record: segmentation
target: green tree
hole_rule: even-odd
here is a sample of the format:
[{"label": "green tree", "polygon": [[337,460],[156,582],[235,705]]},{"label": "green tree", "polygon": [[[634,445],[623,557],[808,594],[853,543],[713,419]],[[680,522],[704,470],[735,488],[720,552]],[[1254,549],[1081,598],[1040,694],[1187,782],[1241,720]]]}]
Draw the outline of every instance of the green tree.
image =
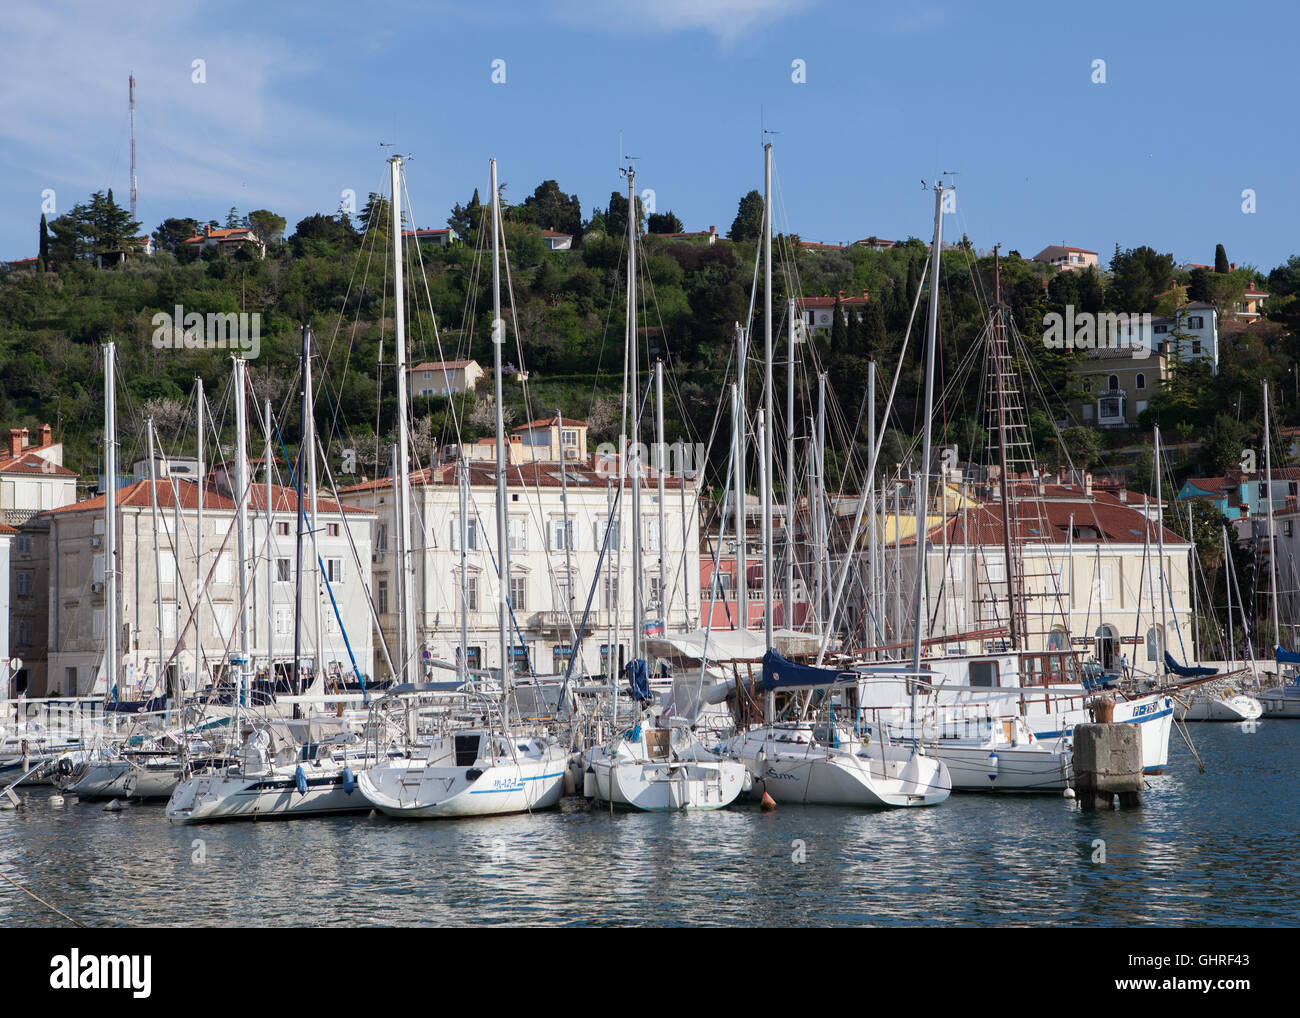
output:
[{"label": "green tree", "polygon": [[49,235],[45,213],[42,213],[40,222],[39,233],[38,260],[38,265],[41,271],[45,271],[49,258]]},{"label": "green tree", "polygon": [[685,232],[683,223],[676,215],[669,211],[662,213],[652,213],[648,219],[648,229],[651,234],[679,234]]},{"label": "green tree", "polygon": [[[386,236],[390,226],[392,214],[391,204],[388,198],[375,192],[371,192],[365,205],[358,216],[360,231],[363,235],[371,232],[372,227]],[[406,228],[405,221],[402,227]]]},{"label": "green tree", "polygon": [[1239,463],[1249,431],[1248,426],[1226,413],[1217,413],[1202,442],[1200,452],[1202,467],[1211,475],[1221,474]]},{"label": "green tree", "polygon": [[1155,310],[1158,295],[1168,291],[1173,285],[1173,254],[1160,254],[1150,247],[1144,246],[1123,251],[1117,245],[1110,264],[1111,280],[1109,295],[1110,310],[1123,313],[1147,313]]},{"label": "green tree", "polygon": [[190,218],[167,218],[152,233],[154,244],[158,250],[175,253],[180,250],[187,240],[196,236],[201,232],[197,220]]},{"label": "green tree", "polygon": [[763,197],[757,190],[751,190],[739,200],[737,214],[728,233],[729,238],[735,241],[757,240],[761,235],[763,230]]},{"label": "green tree", "polygon": [[541,228],[577,236],[581,234],[582,222],[581,205],[577,194],[565,194],[555,180],[547,180],[538,186],[532,195],[525,199],[520,209],[525,214],[524,218]]},{"label": "green tree", "polygon": [[269,245],[282,239],[286,225],[285,218],[265,209],[261,209],[248,213],[247,222],[254,233],[264,244]]},{"label": "green tree", "polygon": [[1214,272],[1222,274],[1227,274],[1230,270],[1230,264],[1227,257],[1225,247],[1221,244],[1217,244],[1215,254],[1215,263]]},{"label": "green tree", "polygon": [[[628,220],[628,201],[625,195],[615,191],[611,193],[609,205],[604,215],[606,227],[606,232],[612,235],[621,232],[626,233]],[[636,199],[636,214],[639,232],[644,232],[646,214],[639,195]]]},{"label": "green tree", "polygon": [[231,229],[247,226],[247,218],[239,216],[236,207],[232,206],[227,215],[224,228]]},{"label": "green tree", "polygon": [[477,230],[483,215],[483,207],[480,201],[479,192],[476,187],[470,202],[466,205],[456,204],[451,211],[447,220],[447,225],[461,237],[468,240],[472,232]]}]

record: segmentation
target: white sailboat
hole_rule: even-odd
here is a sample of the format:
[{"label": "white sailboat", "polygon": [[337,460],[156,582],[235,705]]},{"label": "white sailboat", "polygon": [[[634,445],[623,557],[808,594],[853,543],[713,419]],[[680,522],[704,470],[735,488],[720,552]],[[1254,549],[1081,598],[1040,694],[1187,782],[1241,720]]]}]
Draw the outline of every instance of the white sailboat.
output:
[{"label": "white sailboat", "polygon": [[[502,351],[506,331],[501,316],[500,258],[501,214],[496,159],[490,161],[493,274],[493,330],[496,425],[498,621],[502,688],[498,701],[479,710],[485,722],[463,730],[445,730],[423,743],[416,738],[414,719],[404,752],[387,752],[382,761],[359,776],[359,791],[374,807],[391,816],[414,818],[481,816],[553,807],[563,795],[567,754],[554,737],[539,729],[511,724],[509,713],[511,680],[509,578],[506,485],[507,466],[503,412]],[[401,156],[391,158],[393,233],[395,244],[396,338],[400,365],[405,342],[401,258]],[[399,406],[401,443],[405,445],[405,414]],[[406,630],[411,632],[413,619],[408,616]],[[399,376],[399,392],[407,381]]]}]

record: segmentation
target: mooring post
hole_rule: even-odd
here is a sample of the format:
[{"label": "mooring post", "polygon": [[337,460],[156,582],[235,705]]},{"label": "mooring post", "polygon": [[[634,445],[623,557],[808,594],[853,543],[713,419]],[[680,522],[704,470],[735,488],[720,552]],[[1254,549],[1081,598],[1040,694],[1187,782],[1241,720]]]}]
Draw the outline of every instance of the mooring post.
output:
[{"label": "mooring post", "polygon": [[1078,800],[1084,809],[1110,809],[1117,795],[1121,807],[1138,807],[1142,805],[1143,778],[1141,725],[1109,722],[1110,712],[1097,703],[1094,714],[1107,719],[1098,723],[1076,725],[1074,732],[1073,759]]}]

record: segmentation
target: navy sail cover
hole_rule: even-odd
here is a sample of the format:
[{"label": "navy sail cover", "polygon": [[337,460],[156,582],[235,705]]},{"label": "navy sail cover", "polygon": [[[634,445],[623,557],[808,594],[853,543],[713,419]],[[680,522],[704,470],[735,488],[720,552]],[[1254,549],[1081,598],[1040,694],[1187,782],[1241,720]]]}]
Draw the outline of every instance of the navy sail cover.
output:
[{"label": "navy sail cover", "polygon": [[786,659],[774,650],[768,650],[763,658],[761,688],[767,690],[824,687],[857,681],[858,675],[854,672],[836,670],[797,664]]}]

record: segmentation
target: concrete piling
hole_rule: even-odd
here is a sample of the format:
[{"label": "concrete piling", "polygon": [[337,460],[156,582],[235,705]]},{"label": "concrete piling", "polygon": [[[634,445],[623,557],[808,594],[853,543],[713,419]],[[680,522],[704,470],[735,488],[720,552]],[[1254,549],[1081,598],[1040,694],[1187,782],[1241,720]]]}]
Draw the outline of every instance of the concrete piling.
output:
[{"label": "concrete piling", "polygon": [[1078,800],[1084,809],[1110,809],[1117,795],[1121,807],[1140,807],[1142,803],[1143,780],[1141,726],[1136,724],[1098,723],[1077,725],[1074,731],[1073,759]]}]

